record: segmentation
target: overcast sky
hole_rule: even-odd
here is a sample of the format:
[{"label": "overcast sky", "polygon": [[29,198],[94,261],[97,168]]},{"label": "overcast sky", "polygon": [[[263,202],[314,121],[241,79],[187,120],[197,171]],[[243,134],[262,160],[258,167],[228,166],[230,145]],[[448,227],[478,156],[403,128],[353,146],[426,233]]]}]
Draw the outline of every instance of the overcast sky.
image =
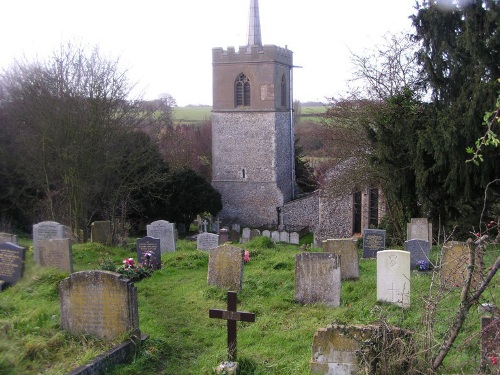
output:
[{"label": "overcast sky", "polygon": [[[135,83],[145,99],[154,99],[165,93],[172,95],[180,106],[191,104],[212,104],[212,48],[246,45],[250,0],[144,0],[140,1],[122,0],[89,0],[83,1],[63,0],[2,1],[0,27],[0,67],[5,68],[15,59],[37,56],[45,59],[62,44],[70,41],[92,46],[97,45],[103,55],[120,59],[120,68],[128,70],[129,80]],[[343,92],[352,73],[349,50],[359,54],[380,42],[381,37],[388,32],[411,31],[411,22],[408,17],[414,13],[415,0],[359,0],[355,1],[335,0],[259,0],[262,43],[286,47],[294,52],[294,64],[302,67],[294,70],[294,96],[296,100],[325,102],[325,97],[331,97]]]}]

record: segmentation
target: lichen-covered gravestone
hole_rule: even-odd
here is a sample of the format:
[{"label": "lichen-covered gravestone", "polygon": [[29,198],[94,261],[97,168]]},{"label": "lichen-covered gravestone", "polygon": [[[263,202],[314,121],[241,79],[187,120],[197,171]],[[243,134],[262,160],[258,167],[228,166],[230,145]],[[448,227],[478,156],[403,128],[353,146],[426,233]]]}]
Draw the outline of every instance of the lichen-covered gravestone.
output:
[{"label": "lichen-covered gravestone", "polygon": [[243,249],[226,244],[209,250],[209,255],[208,274],[207,281],[209,285],[224,289],[240,291],[242,287],[244,263],[244,251]]},{"label": "lichen-covered gravestone", "polygon": [[396,250],[385,250],[377,252],[377,300],[388,302],[400,305],[405,308],[410,307],[410,253],[406,251]]},{"label": "lichen-covered gravestone", "polygon": [[71,241],[68,237],[64,239],[56,239],[42,240],[38,241],[40,266],[45,267],[53,267],[69,273],[73,273],[73,267],[72,248]]},{"label": "lichen-covered gravestone", "polygon": [[123,339],[126,334],[140,336],[137,297],[137,290],[133,283],[120,274],[108,271],[94,270],[74,273],[60,283],[59,290],[61,313],[61,327],[74,335],[88,335],[107,340]]},{"label": "lichen-covered gravestone", "polygon": [[91,226],[91,241],[97,243],[103,244],[108,246],[112,244],[113,236],[113,232],[112,225],[111,221],[94,221]]},{"label": "lichen-covered gravestone", "polygon": [[324,252],[336,254],[341,256],[341,276],[342,280],[351,279],[359,279],[359,259],[356,240],[351,239],[330,239],[322,241],[322,247]]},{"label": "lichen-covered gravestone", "polygon": [[340,305],[341,273],[340,257],[331,253],[303,253],[295,255],[295,300],[300,303],[306,304],[315,303],[322,303],[328,306],[337,307]]},{"label": "lichen-covered gravestone", "polygon": [[55,239],[60,239],[67,238],[66,231],[66,227],[58,222],[48,221],[44,221],[33,225],[33,242],[34,258],[36,263],[40,265],[40,260],[38,248],[38,241],[42,240]]},{"label": "lichen-covered gravestone", "polygon": [[[470,252],[470,248],[468,244],[464,242],[451,241],[446,243],[443,247],[443,253],[440,274],[441,284],[449,288],[456,287],[462,287],[467,277],[468,267]],[[473,276],[471,283],[471,288],[475,288],[481,280],[481,272],[482,260],[480,252],[476,252],[475,266]]]}]

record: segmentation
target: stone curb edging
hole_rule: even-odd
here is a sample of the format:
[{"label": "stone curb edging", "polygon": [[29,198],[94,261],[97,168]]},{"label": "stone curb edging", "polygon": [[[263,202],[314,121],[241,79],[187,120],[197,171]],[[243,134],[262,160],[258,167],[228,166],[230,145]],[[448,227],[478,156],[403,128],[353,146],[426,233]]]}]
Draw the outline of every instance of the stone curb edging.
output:
[{"label": "stone curb edging", "polygon": [[104,374],[111,366],[128,362],[133,356],[142,343],[147,340],[149,336],[145,334],[141,334],[139,343],[138,343],[132,339],[130,339],[114,347],[108,351],[96,357],[92,360],[68,373],[67,375],[97,375]]}]

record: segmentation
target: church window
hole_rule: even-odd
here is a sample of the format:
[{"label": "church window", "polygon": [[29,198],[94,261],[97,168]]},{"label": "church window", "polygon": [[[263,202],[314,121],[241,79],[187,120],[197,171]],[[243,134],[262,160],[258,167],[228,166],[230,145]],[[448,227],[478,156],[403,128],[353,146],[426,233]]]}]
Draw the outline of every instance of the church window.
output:
[{"label": "church window", "polygon": [[242,172],[242,178],[245,179],[246,179],[246,171],[243,167]]},{"label": "church window", "polygon": [[235,83],[235,102],[236,106],[250,106],[250,82],[248,78],[242,73],[238,77]]},{"label": "church window", "polygon": [[287,105],[287,87],[286,82],[285,75],[283,75],[281,81],[281,107],[286,107]]},{"label": "church window", "polygon": [[379,190],[375,188],[371,188],[369,191],[369,225],[372,226],[378,226],[379,207],[378,203],[379,199]]},{"label": "church window", "polygon": [[356,191],[353,195],[353,234],[360,233],[361,233],[362,208],[362,196],[360,191]]}]

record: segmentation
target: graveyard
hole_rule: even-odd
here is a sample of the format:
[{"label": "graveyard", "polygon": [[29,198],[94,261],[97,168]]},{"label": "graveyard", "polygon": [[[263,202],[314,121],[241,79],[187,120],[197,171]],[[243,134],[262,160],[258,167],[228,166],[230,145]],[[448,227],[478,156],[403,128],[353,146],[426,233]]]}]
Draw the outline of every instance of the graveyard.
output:
[{"label": "graveyard", "polygon": [[[313,338],[335,326],[368,325],[384,324],[412,332],[414,341],[421,345],[433,335],[437,343],[446,332],[459,302],[460,288],[447,289],[434,304],[429,293],[436,281],[433,272],[411,271],[411,301],[409,306],[377,301],[377,259],[362,257],[363,249],[358,242],[359,274],[343,280],[333,295],[340,295],[340,302],[326,303],[302,299],[296,288],[296,262],[305,257],[307,266],[318,252],[326,266],[315,266],[318,276],[322,269],[337,268],[338,257],[323,252],[322,247],[311,247],[309,236],[303,237],[298,245],[275,243],[269,238],[258,236],[245,243],[228,245],[248,251],[249,259],[243,266],[240,289],[237,293],[237,310],[254,314],[254,321],[237,321],[237,360],[240,365],[240,374],[311,374]],[[135,282],[137,298],[139,330],[148,336],[131,362],[114,366],[107,374],[214,374],[214,368],[228,358],[226,321],[221,319],[222,312],[213,320],[212,311],[226,310],[228,303],[228,290],[206,282],[212,277],[208,273],[212,250],[198,250],[196,241],[178,239],[175,250],[161,253],[161,268],[154,271],[151,276]],[[0,294],[0,374],[66,374],[123,341],[126,335],[105,341],[93,335],[73,335],[62,329],[59,287],[70,274],[67,270],[54,267],[40,267],[34,260],[33,241],[20,237],[19,244],[27,249],[23,275],[16,284],[4,289]],[[473,374],[478,369],[481,359],[481,313],[472,308],[454,348],[446,358],[441,374]],[[72,244],[72,276],[83,271],[99,270],[101,265],[111,261],[118,266],[127,258],[137,258],[135,241],[127,246],[116,247],[95,243]],[[400,356],[394,353],[384,358],[386,368],[401,369]],[[417,369],[425,358],[425,353],[416,352],[407,373]],[[496,247],[485,253],[485,264],[489,264],[499,255]],[[493,298],[499,282],[495,281],[485,298]],[[430,253],[431,261],[441,254],[439,247],[434,246]]]}]

